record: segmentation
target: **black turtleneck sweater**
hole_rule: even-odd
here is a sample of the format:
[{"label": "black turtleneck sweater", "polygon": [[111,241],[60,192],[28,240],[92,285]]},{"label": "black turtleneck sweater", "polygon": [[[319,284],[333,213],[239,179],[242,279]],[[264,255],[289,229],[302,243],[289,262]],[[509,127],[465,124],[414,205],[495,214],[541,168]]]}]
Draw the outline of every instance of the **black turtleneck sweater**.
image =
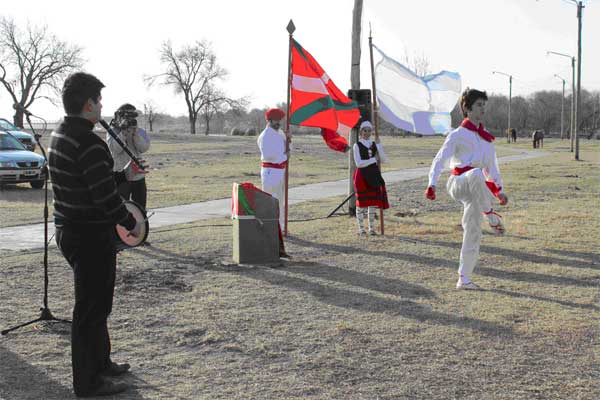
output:
[{"label": "black turtleneck sweater", "polygon": [[113,161],[106,143],[93,132],[93,125],[89,120],[77,117],[67,116],[57,129],[52,133],[49,148],[49,170],[54,196],[54,217],[56,226],[77,226],[93,224],[100,226],[113,226],[118,223],[130,230],[135,227],[135,219],[127,210],[122,199],[117,192],[112,170]]}]

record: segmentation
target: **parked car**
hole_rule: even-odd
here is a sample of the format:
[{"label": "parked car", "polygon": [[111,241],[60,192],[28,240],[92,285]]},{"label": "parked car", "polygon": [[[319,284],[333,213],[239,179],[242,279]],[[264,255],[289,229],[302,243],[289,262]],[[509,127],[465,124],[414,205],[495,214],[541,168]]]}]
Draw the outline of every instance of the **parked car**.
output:
[{"label": "parked car", "polygon": [[19,130],[17,127],[4,118],[0,118],[0,132],[4,131],[8,132],[18,139],[20,142],[24,144],[27,149],[31,151],[35,151],[36,145],[33,135]]},{"label": "parked car", "polygon": [[25,182],[29,182],[32,188],[39,189],[44,186],[45,176],[45,160],[43,156],[28,150],[20,141],[10,134],[0,131],[0,184],[4,184],[8,183],[13,184]]}]

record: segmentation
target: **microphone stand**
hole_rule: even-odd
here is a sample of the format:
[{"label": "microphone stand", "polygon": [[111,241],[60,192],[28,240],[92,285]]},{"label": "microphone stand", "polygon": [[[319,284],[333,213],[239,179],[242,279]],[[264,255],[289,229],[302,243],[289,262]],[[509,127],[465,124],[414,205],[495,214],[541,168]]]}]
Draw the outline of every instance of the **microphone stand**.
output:
[{"label": "microphone stand", "polygon": [[[43,307],[40,308],[41,313],[38,318],[18,325],[1,331],[1,335],[5,335],[12,331],[28,325],[42,321],[54,321],[58,322],[71,323],[71,321],[54,317],[48,306],[48,286],[49,282],[48,275],[48,213],[48,160],[47,155],[39,139],[41,136],[36,133],[30,120],[31,113],[25,113],[27,121],[34,135],[35,140],[39,147],[45,160],[45,164],[42,170],[45,182],[44,195],[44,288]],[[44,121],[44,132],[46,131],[47,123],[43,118],[37,117]]]}]

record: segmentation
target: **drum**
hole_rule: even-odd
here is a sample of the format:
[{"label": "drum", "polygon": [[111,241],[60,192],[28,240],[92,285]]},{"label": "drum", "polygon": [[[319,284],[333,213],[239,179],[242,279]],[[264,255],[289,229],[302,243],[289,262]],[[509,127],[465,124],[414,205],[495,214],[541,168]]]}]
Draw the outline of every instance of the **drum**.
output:
[{"label": "drum", "polygon": [[136,247],[142,245],[147,239],[149,232],[149,223],[144,209],[138,204],[132,201],[126,200],[124,202],[127,209],[133,216],[137,222],[142,222],[142,229],[139,237],[132,236],[126,228],[120,225],[116,225],[115,229],[116,233],[116,248],[117,252],[124,250],[124,249]]}]

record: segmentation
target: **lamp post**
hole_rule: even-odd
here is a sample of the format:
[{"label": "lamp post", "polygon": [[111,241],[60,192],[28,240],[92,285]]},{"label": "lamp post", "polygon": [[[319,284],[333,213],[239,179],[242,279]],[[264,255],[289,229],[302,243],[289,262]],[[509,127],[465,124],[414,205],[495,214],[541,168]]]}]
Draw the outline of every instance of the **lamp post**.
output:
[{"label": "lamp post", "polygon": [[560,137],[562,141],[563,138],[564,126],[564,105],[565,85],[566,81],[563,78],[556,74],[553,75],[562,81],[562,88],[561,109],[561,133]]},{"label": "lamp post", "polygon": [[574,150],[575,133],[576,129],[577,109],[578,106],[575,100],[576,96],[575,87],[575,57],[565,54],[552,51],[547,51],[546,55],[552,54],[569,58],[571,59],[572,73],[572,92],[571,113],[570,136],[570,143],[571,141],[570,151],[573,152]]},{"label": "lamp post", "polygon": [[[574,0],[571,1],[577,5],[578,31],[578,43],[577,76],[577,100],[576,98],[577,109],[578,111],[580,104],[581,82],[581,54],[582,48],[581,44],[582,40],[581,36],[582,34],[582,12],[584,7],[581,0],[578,2]],[[579,112],[576,113],[575,132],[575,159],[579,161],[579,142],[578,129],[580,117]]]},{"label": "lamp post", "polygon": [[496,71],[491,72],[494,74],[500,74],[509,77],[509,92],[508,113],[508,117],[507,136],[511,126],[511,110],[512,90],[512,82],[513,76],[509,74],[502,72]]},{"label": "lamp post", "polygon": [[[578,31],[577,70],[577,91],[575,103],[575,114],[573,124],[573,132],[571,140],[571,152],[573,152],[573,140],[575,143],[575,160],[579,160],[579,143],[578,130],[580,117],[579,113],[580,104],[581,82],[581,73],[582,27],[583,1],[569,0],[569,2],[577,6]],[[572,56],[573,78],[573,92],[575,97],[575,92],[574,87],[575,83],[574,62],[575,58]]]}]

